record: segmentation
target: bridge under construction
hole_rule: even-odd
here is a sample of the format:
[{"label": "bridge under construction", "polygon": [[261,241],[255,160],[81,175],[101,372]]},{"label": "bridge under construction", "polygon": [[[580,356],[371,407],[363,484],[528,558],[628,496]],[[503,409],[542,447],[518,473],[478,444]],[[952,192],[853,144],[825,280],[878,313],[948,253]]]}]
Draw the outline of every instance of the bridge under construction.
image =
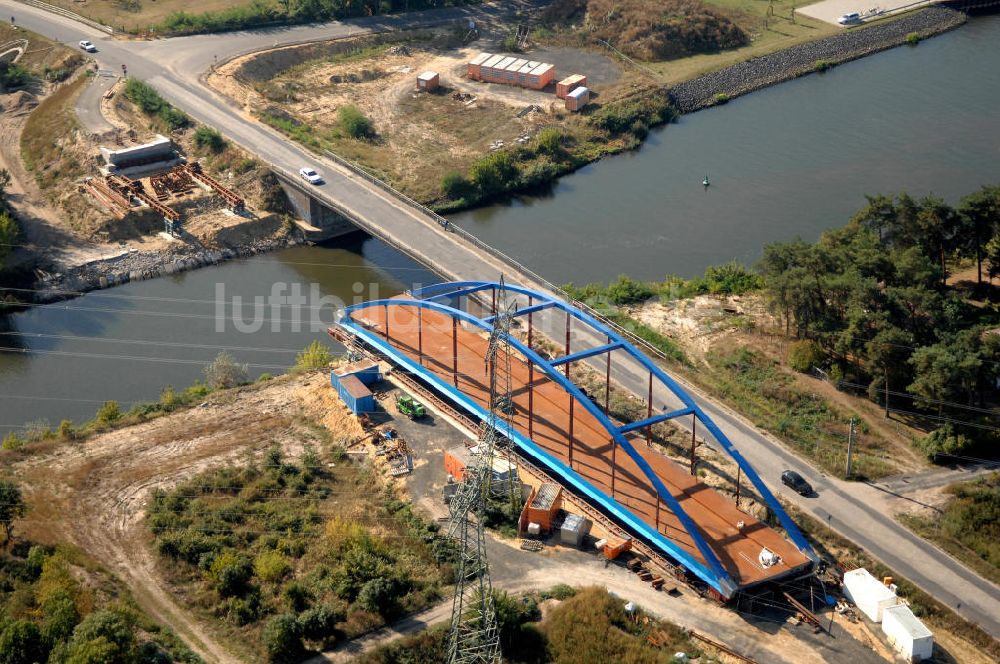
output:
[{"label": "bridge under construction", "polygon": [[[628,533],[710,587],[723,600],[763,584],[795,578],[810,573],[819,559],[790,517],[732,442],[670,376],[613,329],[571,304],[542,292],[498,282],[443,282],[388,299],[375,300],[347,307],[335,333],[412,376],[443,399],[481,422],[488,422],[491,409],[487,358],[490,332],[497,315],[496,292],[503,287],[513,298],[513,317],[518,327],[508,335],[513,356],[508,420],[496,425],[517,451]],[[711,436],[739,467],[736,483],[748,482],[783,528],[788,538],[737,507],[734,501],[700,481],[695,472],[695,431]],[[649,399],[644,402],[645,417],[631,422],[618,421],[610,412],[611,363],[627,363],[632,371],[648,374]],[[653,425],[681,418],[690,423],[692,442],[690,468],[667,457],[651,444]],[[581,362],[606,375],[604,395],[586,394],[571,378],[570,365]],[[654,408],[653,383],[666,387],[676,402]],[[553,358],[552,330],[565,327],[565,344]]]}]

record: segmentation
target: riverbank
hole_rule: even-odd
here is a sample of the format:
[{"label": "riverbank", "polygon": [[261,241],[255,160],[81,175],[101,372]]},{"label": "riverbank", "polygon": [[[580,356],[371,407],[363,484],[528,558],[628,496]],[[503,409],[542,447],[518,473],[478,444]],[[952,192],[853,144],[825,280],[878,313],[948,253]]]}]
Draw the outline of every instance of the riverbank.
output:
[{"label": "riverbank", "polygon": [[967,22],[967,14],[942,6],[936,6],[890,21],[868,27],[852,29],[835,36],[795,46],[725,68],[670,88],[668,94],[672,102],[681,113],[690,113],[724,102],[729,99],[805,75],[824,71],[830,67],[910,43],[914,33],[919,41],[954,29]]},{"label": "riverbank", "polygon": [[252,240],[234,247],[215,250],[198,250],[188,245],[161,251],[142,251],[126,250],[120,255],[87,263],[58,274],[47,274],[37,282],[34,288],[38,291],[34,300],[44,303],[68,299],[89,291],[117,286],[132,282],[169,276],[235,259],[239,259],[299,245],[305,242],[299,233],[291,232],[281,236]]}]

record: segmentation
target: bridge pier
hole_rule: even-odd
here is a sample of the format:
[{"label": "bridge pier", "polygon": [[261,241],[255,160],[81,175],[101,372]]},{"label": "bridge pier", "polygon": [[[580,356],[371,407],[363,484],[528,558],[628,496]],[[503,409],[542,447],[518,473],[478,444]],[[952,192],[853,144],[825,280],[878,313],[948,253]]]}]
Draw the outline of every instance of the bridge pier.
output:
[{"label": "bridge pier", "polygon": [[281,185],[297,218],[303,222],[298,224],[305,234],[307,239],[314,241],[328,240],[355,232],[361,229],[344,216],[320,202],[297,186],[281,181]]}]

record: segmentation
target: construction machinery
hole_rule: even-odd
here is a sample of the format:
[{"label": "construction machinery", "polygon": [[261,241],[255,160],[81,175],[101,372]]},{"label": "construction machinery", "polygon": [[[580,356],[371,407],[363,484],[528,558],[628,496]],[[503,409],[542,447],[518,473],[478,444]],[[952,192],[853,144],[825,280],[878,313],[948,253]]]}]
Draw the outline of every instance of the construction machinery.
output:
[{"label": "construction machinery", "polygon": [[396,405],[400,413],[405,415],[414,420],[423,418],[426,414],[426,408],[418,401],[408,395],[401,395],[397,398]]}]

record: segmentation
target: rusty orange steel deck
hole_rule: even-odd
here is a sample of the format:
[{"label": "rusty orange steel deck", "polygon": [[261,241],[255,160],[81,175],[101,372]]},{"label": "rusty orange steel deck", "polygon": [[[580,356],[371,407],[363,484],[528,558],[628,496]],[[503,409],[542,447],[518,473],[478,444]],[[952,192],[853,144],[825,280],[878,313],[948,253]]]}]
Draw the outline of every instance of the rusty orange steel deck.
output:
[{"label": "rusty orange steel deck", "polygon": [[[791,543],[774,530],[736,507],[733,501],[699,481],[693,474],[649,445],[644,422],[663,421],[668,416],[648,417],[636,424],[613,423],[625,444],[611,432],[604,404],[595,414],[595,400],[578,398],[567,384],[569,361],[602,353],[600,345],[565,357],[554,374],[553,359],[544,369],[528,356],[532,349],[512,339],[515,349],[511,369],[514,439],[530,441],[557,462],[557,474],[594,488],[606,503],[636,519],[672,546],[657,546],[727,598],[746,587],[804,572],[815,560],[812,549]],[[409,295],[350,308],[339,325],[398,364],[478,410],[480,416],[490,408],[487,356],[489,318],[480,319],[457,309]],[[531,324],[531,306],[540,311],[541,294],[535,294],[524,308]],[[693,419],[703,415],[699,409],[689,413]],[[608,353],[621,348],[616,342]],[[656,479],[663,489],[657,494]],[[676,501],[674,510],[667,502]]]}]

